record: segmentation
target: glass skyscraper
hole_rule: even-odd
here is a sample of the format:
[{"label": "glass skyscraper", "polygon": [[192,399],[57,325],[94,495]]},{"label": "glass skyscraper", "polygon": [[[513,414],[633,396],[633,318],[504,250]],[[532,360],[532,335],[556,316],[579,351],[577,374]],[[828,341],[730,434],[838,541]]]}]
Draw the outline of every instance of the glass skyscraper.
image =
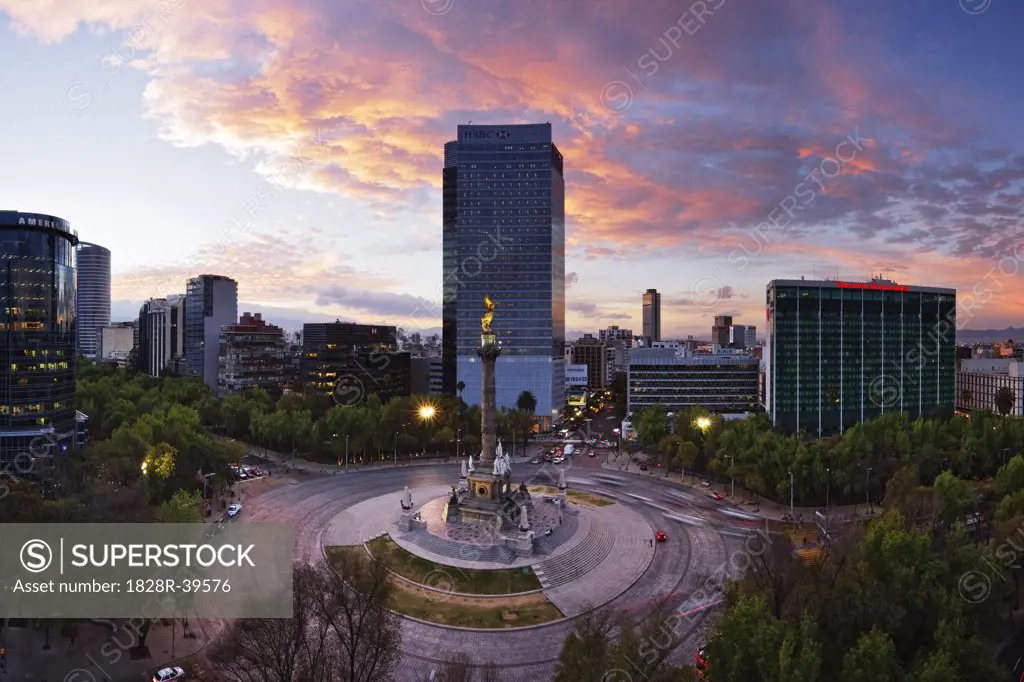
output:
[{"label": "glass skyscraper", "polygon": [[445,145],[443,180],[443,388],[454,395],[458,382],[464,382],[463,398],[470,404],[481,404],[481,365],[475,350],[480,346],[485,294],[497,302],[492,328],[503,351],[496,364],[497,407],[513,408],[521,391],[529,391],[537,400],[537,415],[543,419],[559,415],[564,406],[565,268],[565,238],[563,157],[552,141],[551,124],[493,126],[458,126],[458,139]]},{"label": "glass skyscraper", "polygon": [[76,340],[76,247],[79,238],[64,219],[48,215],[0,210],[0,254],[4,271],[0,275],[0,297],[4,314],[0,324],[3,339],[0,350],[0,471],[39,475],[54,464],[56,455],[65,452],[75,441],[77,429],[75,402]]},{"label": "glass skyscraper", "polygon": [[230,278],[218,275],[202,275],[188,280],[185,304],[185,322],[184,337],[187,375],[202,378],[212,390],[217,391],[220,335],[223,326],[236,324],[238,319],[238,303],[237,282]]},{"label": "glass skyscraper", "polygon": [[98,344],[98,333],[111,322],[111,252],[104,247],[94,244],[83,242],[77,246],[77,320],[78,352],[92,359],[96,355]]},{"label": "glass skyscraper", "polygon": [[767,329],[764,356],[766,371],[766,406],[776,427],[788,431],[804,431],[818,436],[834,434],[888,411],[906,412],[911,418],[930,417],[939,408],[953,411],[956,370],[956,290],[950,289],[899,285],[878,279],[863,283],[833,281],[775,280],[767,285]]}]

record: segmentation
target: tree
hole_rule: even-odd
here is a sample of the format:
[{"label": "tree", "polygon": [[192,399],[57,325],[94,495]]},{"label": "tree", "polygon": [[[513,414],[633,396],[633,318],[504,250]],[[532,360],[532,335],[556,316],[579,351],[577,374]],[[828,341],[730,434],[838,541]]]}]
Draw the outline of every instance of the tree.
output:
[{"label": "tree", "polygon": [[996,408],[1001,415],[1006,416],[1013,412],[1016,405],[1016,398],[1014,390],[1006,385],[997,389],[994,397],[994,401]]},{"label": "tree", "polygon": [[162,503],[156,512],[156,520],[163,523],[201,523],[203,519],[203,501],[200,491],[189,492],[184,490],[177,490],[170,499]]},{"label": "tree", "polygon": [[842,682],[903,682],[904,674],[891,637],[876,628],[872,628],[869,632],[862,634],[855,647],[844,656],[841,678]]},{"label": "tree", "polygon": [[517,408],[530,414],[535,414],[537,406],[537,401],[534,395],[530,391],[524,390],[519,395],[517,399]]},{"label": "tree", "polygon": [[656,405],[641,412],[637,421],[636,428],[638,438],[644,447],[653,447],[660,443],[661,439],[669,434],[667,409],[662,405]]},{"label": "tree", "polygon": [[456,389],[459,397],[461,398],[464,390],[466,386],[465,382],[460,380],[456,385]]},{"label": "tree", "polygon": [[614,624],[611,615],[607,612],[588,611],[576,621],[573,632],[566,637],[556,667],[556,675],[553,682],[601,682],[611,667],[611,652],[612,648],[610,634]]},{"label": "tree", "polygon": [[330,682],[340,677],[341,670],[337,647],[330,624],[319,617],[317,591],[325,586],[320,570],[307,566],[296,566],[293,576],[293,617],[286,619],[243,619],[233,622],[227,635],[214,645],[209,655],[211,661],[227,678],[241,682]]}]

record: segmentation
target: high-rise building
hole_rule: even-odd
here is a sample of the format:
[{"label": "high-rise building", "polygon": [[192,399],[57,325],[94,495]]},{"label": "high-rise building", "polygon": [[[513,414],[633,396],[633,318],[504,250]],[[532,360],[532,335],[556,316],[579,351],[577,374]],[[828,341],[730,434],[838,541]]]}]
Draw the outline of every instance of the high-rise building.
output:
[{"label": "high-rise building", "polygon": [[111,251],[101,246],[81,241],[77,248],[77,317],[78,353],[90,358],[97,356],[98,331],[110,324],[111,318]]},{"label": "high-rise building", "polygon": [[775,280],[767,285],[766,381],[765,400],[774,425],[789,432],[806,431],[820,436],[836,433],[888,411],[906,412],[911,418],[930,417],[938,409],[953,411],[956,374],[956,291],[952,289],[899,285],[882,278],[866,282]]},{"label": "high-rise building", "polygon": [[628,329],[621,329],[617,326],[613,325],[599,331],[599,339],[603,342],[608,342],[618,340],[631,344],[634,336],[632,330]]},{"label": "high-rise building", "polygon": [[731,330],[733,326],[733,317],[728,315],[722,315],[714,317],[714,326],[712,327],[711,342],[714,345],[718,345],[724,348],[730,346],[732,333]]},{"label": "high-rise building", "polygon": [[302,332],[303,352],[301,367],[305,390],[310,393],[332,398],[342,404],[354,404],[371,394],[377,394],[383,403],[394,397],[410,395],[412,389],[410,353],[397,351],[396,326],[366,325],[336,322],[305,324]]},{"label": "high-rise building", "polygon": [[751,348],[756,345],[756,327],[749,325],[738,325],[734,324],[729,329],[729,346],[736,349],[742,349]]},{"label": "high-rise building", "polygon": [[643,335],[646,347],[650,347],[652,342],[661,340],[661,296],[656,289],[648,289],[644,294],[642,300],[642,315]]},{"label": "high-rise building", "polygon": [[238,318],[238,290],[236,280],[220,275],[202,275],[188,280],[187,285],[185,311],[185,355],[188,376],[200,377],[212,390],[217,391],[219,366],[220,334],[222,326],[234,324]]},{"label": "high-rise building", "polygon": [[606,344],[602,342],[591,334],[586,334],[576,341],[571,345],[571,364],[587,366],[588,388],[593,389],[603,389],[607,387],[608,367],[608,354]]},{"label": "high-rise building", "polygon": [[283,330],[279,327],[267,324],[259,313],[253,315],[245,311],[236,324],[225,325],[220,332],[218,367],[218,396],[223,397],[252,388],[264,389],[270,391],[280,390],[284,384],[285,356],[285,340]]},{"label": "high-rise building", "polygon": [[138,338],[136,345],[136,369],[152,376],[160,376],[166,372],[186,374],[185,349],[185,319],[186,295],[172,295],[165,298],[147,300],[141,307],[137,324]]},{"label": "high-rise building", "polygon": [[758,360],[751,356],[735,353],[694,354],[681,348],[645,348],[632,351],[629,358],[627,378],[627,412],[635,413],[660,404],[670,412],[684,411],[693,408],[702,408],[717,414],[748,414],[758,411]]},{"label": "high-rise building", "polygon": [[565,335],[565,238],[563,157],[552,141],[551,124],[494,126],[458,126],[458,139],[445,144],[443,182],[443,364],[445,392],[454,394],[460,381],[464,384],[463,398],[470,404],[481,404],[481,360],[476,351],[481,344],[481,318],[485,312],[483,298],[488,295],[498,304],[491,324],[502,350],[496,366],[497,407],[514,407],[521,391],[530,391],[537,401],[537,414],[543,422],[560,413],[565,401],[563,344]]},{"label": "high-rise building", "polygon": [[64,219],[42,214],[0,211],[0,256],[4,265],[0,278],[3,342],[0,346],[0,470],[27,475],[51,471],[57,456],[75,443],[77,431],[76,410],[76,249],[78,236]]}]

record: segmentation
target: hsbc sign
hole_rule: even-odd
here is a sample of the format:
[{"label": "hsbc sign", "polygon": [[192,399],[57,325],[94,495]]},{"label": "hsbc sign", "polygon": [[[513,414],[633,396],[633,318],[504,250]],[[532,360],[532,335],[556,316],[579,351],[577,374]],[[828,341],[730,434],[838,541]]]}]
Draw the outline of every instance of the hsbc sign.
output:
[{"label": "hsbc sign", "polygon": [[472,140],[480,140],[484,139],[491,140],[504,140],[509,138],[511,134],[508,130],[480,129],[466,129],[463,134],[463,139]]}]

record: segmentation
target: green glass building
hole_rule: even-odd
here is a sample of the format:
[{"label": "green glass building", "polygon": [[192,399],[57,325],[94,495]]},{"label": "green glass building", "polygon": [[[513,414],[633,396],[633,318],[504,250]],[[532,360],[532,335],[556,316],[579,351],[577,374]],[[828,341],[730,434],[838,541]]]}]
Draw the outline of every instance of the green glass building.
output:
[{"label": "green glass building", "polygon": [[772,280],[767,286],[767,326],[765,354],[765,406],[777,428],[789,432],[803,431],[820,436],[832,435],[888,411],[903,411],[913,418],[933,415],[938,408],[954,409],[956,370],[956,291],[952,289],[901,285],[877,278],[869,282],[818,281],[802,280]]}]

